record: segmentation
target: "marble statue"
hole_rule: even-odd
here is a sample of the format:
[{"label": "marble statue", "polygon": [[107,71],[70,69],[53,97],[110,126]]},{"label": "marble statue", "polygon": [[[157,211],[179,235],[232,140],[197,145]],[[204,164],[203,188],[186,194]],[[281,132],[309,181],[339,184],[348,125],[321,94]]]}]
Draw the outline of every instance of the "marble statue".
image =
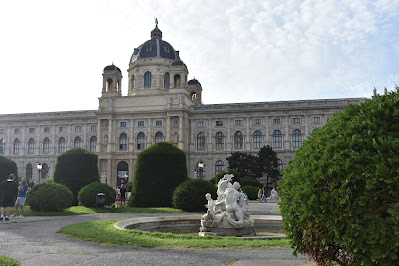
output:
[{"label": "marble statue", "polygon": [[201,226],[199,235],[241,236],[246,235],[255,235],[254,222],[250,216],[244,202],[245,195],[239,191],[240,187],[239,182],[231,183],[233,175],[228,173],[218,182],[217,199],[213,200],[209,192],[205,196],[208,202],[205,206],[208,208],[207,213],[201,217]]},{"label": "marble statue", "polygon": [[271,191],[271,195],[270,198],[273,199],[279,199],[279,196],[275,188],[274,187]]}]

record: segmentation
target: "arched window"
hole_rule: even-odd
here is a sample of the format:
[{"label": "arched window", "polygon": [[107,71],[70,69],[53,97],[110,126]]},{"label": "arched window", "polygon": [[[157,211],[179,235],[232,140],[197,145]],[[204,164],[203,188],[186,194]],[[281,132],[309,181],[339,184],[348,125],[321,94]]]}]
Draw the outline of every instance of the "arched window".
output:
[{"label": "arched window", "polygon": [[107,87],[106,91],[108,91],[108,92],[112,91],[112,86],[113,80],[111,79],[107,79]]},{"label": "arched window", "polygon": [[200,132],[197,136],[197,150],[205,150],[205,134],[202,132]]},{"label": "arched window", "polygon": [[47,164],[45,163],[43,163],[42,166],[41,174],[41,178],[44,179],[48,177],[49,168]]},{"label": "arched window", "polygon": [[162,132],[157,132],[155,135],[155,143],[164,141],[163,134]]},{"label": "arched window", "polygon": [[174,77],[174,88],[176,88],[180,87],[181,82],[181,78],[179,74],[176,74]]},{"label": "arched window", "polygon": [[297,129],[295,129],[292,133],[292,139],[293,147],[296,148],[300,147],[302,143],[302,140],[301,131]]},{"label": "arched window", "polygon": [[218,160],[215,165],[215,175],[216,175],[221,172],[223,171],[224,166],[224,162],[220,160]]},{"label": "arched window", "polygon": [[1,139],[0,142],[0,154],[4,154],[6,150],[6,146],[5,139]]},{"label": "arched window", "polygon": [[78,135],[76,138],[75,136],[74,143],[74,148],[82,148],[82,142],[80,137]]},{"label": "arched window", "polygon": [[234,134],[234,149],[243,149],[243,136],[242,132],[238,131]]},{"label": "arched window", "polygon": [[14,140],[13,147],[13,154],[19,154],[20,148],[20,141],[18,138]]},{"label": "arched window", "polygon": [[141,150],[145,149],[146,144],[145,135],[143,132],[140,132],[137,136],[137,150]]},{"label": "arched window", "polygon": [[117,168],[117,186],[121,186],[123,184],[127,185],[129,177],[128,164],[124,161],[122,161],[118,163]]},{"label": "arched window", "polygon": [[170,87],[170,76],[169,72],[166,72],[164,75],[164,88],[167,89]]},{"label": "arched window", "polygon": [[90,152],[96,152],[97,137],[96,136],[92,136],[90,139],[90,144],[89,146]]},{"label": "arched window", "polygon": [[223,150],[224,148],[224,134],[221,132],[217,132],[215,136],[216,146],[216,150]]},{"label": "arched window", "polygon": [[272,147],[275,148],[282,148],[282,134],[280,130],[275,130],[274,132],[273,130],[272,141]]},{"label": "arched window", "polygon": [[150,88],[152,83],[152,77],[151,72],[147,71],[146,73],[145,71],[144,78],[144,87]]},{"label": "arched window", "polygon": [[32,163],[31,165],[30,163],[26,165],[26,178],[28,179],[32,179],[32,175],[33,171]]},{"label": "arched window", "polygon": [[32,138],[30,138],[28,142],[28,154],[34,154],[34,145],[35,147],[34,139]]},{"label": "arched window", "polygon": [[278,158],[277,167],[278,171],[280,171],[280,173],[283,169],[283,162],[279,159]]},{"label": "arched window", "polygon": [[43,154],[49,154],[50,148],[50,139],[46,137],[43,142]]},{"label": "arched window", "polygon": [[66,138],[62,137],[60,139],[59,137],[58,146],[58,153],[62,153],[66,151],[66,146],[65,139]]},{"label": "arched window", "polygon": [[262,132],[258,130],[253,133],[253,148],[255,149],[259,149],[262,147],[262,143],[263,139],[262,136]]},{"label": "arched window", "polygon": [[135,87],[135,79],[134,75],[132,75],[131,80],[131,85],[130,83],[131,89],[132,92]]},{"label": "arched window", "polygon": [[122,133],[121,135],[120,133],[119,144],[119,150],[123,151],[127,151],[128,149],[128,140],[127,135],[126,133]]}]

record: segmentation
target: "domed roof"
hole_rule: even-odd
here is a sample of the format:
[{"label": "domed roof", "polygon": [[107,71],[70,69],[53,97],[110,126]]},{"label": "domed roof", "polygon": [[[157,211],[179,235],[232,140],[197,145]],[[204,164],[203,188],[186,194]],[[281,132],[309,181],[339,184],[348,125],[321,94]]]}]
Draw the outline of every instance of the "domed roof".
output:
[{"label": "domed roof", "polygon": [[121,72],[121,70],[113,64],[111,65],[109,65],[104,68],[104,71],[116,70],[120,72]]},{"label": "domed roof", "polygon": [[175,51],[176,55],[176,59],[171,63],[171,66],[181,66],[179,65],[183,66],[185,65],[183,61],[181,60],[179,55],[179,51]]},{"label": "domed roof", "polygon": [[176,52],[172,46],[167,42],[162,39],[162,31],[159,29],[157,23],[155,29],[151,31],[151,39],[145,42],[137,48],[135,48],[130,60],[130,64],[131,63],[138,59],[145,58],[159,57],[174,60],[177,58]]},{"label": "domed roof", "polygon": [[196,79],[195,78],[193,79],[188,81],[189,86],[191,84],[200,84],[200,82]]}]

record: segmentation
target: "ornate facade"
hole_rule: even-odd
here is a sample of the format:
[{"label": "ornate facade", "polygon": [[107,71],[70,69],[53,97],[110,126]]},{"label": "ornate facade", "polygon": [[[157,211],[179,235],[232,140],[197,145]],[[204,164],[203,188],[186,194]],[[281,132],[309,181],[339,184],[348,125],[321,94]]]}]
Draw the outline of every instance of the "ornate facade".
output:
[{"label": "ornate facade", "polygon": [[278,153],[281,168],[285,168],[294,157],[295,152],[301,145],[303,140],[317,128],[321,127],[329,116],[343,109],[346,105],[358,103],[366,98],[333,99],[225,104],[202,105],[202,87],[197,79],[188,80],[189,69],[180,58],[179,53],[167,42],[162,39],[162,34],[157,25],[151,33],[151,39],[134,49],[127,72],[129,81],[128,96],[122,96],[122,71],[114,65],[105,66],[103,73],[103,84],[98,110],[0,115],[0,155],[8,157],[17,163],[19,176],[26,176],[39,182],[39,173],[36,166],[42,163],[41,180],[52,177],[57,156],[69,149],[77,147],[86,149],[98,154],[100,175],[103,181],[113,186],[132,179],[138,153],[152,144],[161,141],[169,141],[187,153],[189,176],[210,179],[228,166],[226,159],[233,152],[238,151],[255,153],[265,145],[270,145]]}]

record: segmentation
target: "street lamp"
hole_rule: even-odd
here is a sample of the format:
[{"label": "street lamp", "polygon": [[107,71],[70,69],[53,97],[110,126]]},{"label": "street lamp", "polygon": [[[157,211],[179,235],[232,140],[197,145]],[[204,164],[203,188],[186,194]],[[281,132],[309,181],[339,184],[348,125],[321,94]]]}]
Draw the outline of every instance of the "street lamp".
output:
[{"label": "street lamp", "polygon": [[203,161],[199,161],[196,166],[195,176],[196,178],[199,177],[203,177],[203,168],[205,167],[205,163]]},{"label": "street lamp", "polygon": [[42,165],[40,162],[37,166],[37,167],[39,174],[39,178],[38,182],[40,185],[40,179],[41,175]]}]

